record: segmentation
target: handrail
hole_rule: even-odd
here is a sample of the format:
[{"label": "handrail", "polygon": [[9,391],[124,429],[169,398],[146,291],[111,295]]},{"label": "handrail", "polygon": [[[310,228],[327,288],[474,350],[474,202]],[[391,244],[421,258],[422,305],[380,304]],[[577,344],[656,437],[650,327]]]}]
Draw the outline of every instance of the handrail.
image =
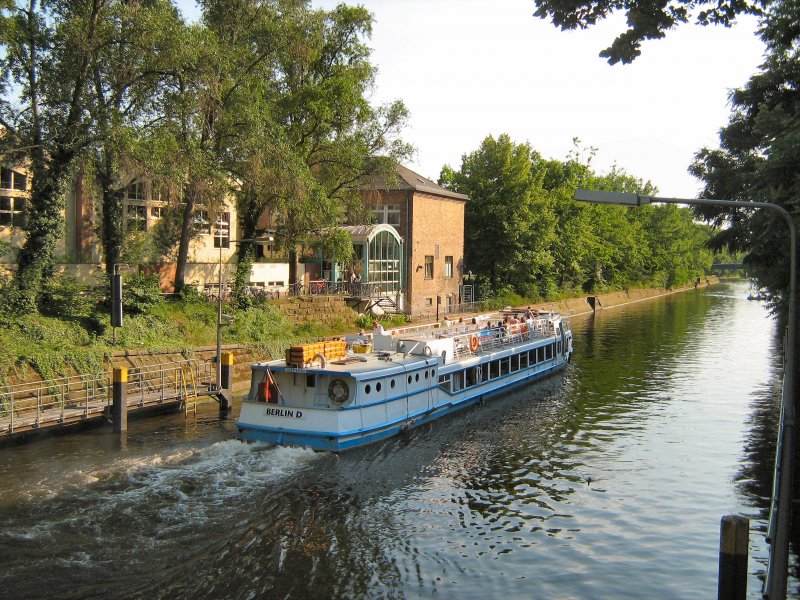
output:
[{"label": "handrail", "polygon": [[[111,405],[112,371],[103,371],[98,373],[69,376],[53,379],[0,386],[0,435],[13,434],[22,429],[36,429],[49,424],[61,424],[104,413]],[[129,369],[128,394],[131,400],[138,400],[139,406],[145,406],[146,402],[152,403],[154,397],[163,402],[169,397],[176,397],[175,391],[167,392],[180,378],[181,370],[189,367],[194,373],[194,381],[211,380],[211,364],[198,360],[187,360],[133,368]]]}]

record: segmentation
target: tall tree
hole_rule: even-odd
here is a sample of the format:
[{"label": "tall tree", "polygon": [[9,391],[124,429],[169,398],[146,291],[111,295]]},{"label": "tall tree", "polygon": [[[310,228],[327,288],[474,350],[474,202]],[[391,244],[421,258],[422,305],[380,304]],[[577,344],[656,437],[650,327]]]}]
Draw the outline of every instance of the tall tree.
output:
[{"label": "tall tree", "polygon": [[[106,271],[111,274],[114,265],[119,262],[123,241],[123,226],[122,201],[126,186],[134,177],[145,176],[166,189],[173,187],[159,182],[158,173],[162,171],[165,157],[148,143],[141,148],[143,135],[163,121],[164,92],[175,84],[174,73],[181,63],[181,48],[188,46],[184,27],[174,6],[169,0],[151,0],[146,3],[133,2],[116,4],[105,25],[104,38],[117,41],[103,46],[92,66],[94,93],[97,100],[95,111],[94,171],[102,199],[102,238]],[[145,140],[153,141],[154,135],[145,135]]]},{"label": "tall tree", "polygon": [[[774,202],[787,209],[796,217],[800,215],[800,97],[797,92],[800,81],[800,5],[792,1],[772,3],[770,11],[764,18],[761,36],[767,45],[766,59],[760,69],[743,88],[733,91],[730,97],[732,112],[729,123],[720,131],[720,149],[701,149],[690,171],[705,182],[704,197]],[[789,259],[789,240],[784,222],[770,211],[703,209],[699,213],[716,224],[724,226],[711,241],[715,248],[726,246],[735,252],[746,252],[745,262],[750,273],[781,300],[788,287]]]},{"label": "tall tree", "polygon": [[32,177],[26,230],[27,238],[18,255],[17,283],[28,308],[32,309],[43,282],[54,272],[56,245],[63,232],[64,193],[66,184],[77,159],[87,146],[92,134],[94,96],[92,82],[92,66],[102,45],[109,42],[102,37],[103,22],[115,0],[56,0],[52,2],[29,0],[25,2],[7,2],[0,10],[0,37],[2,77],[0,92],[0,125],[5,130],[0,143],[7,157],[17,156],[28,161]]},{"label": "tall tree", "polygon": [[375,69],[369,60],[370,50],[365,41],[371,33],[372,17],[365,8],[339,5],[333,11],[309,11],[302,36],[280,54],[280,94],[275,102],[274,119],[280,126],[282,139],[268,142],[274,152],[282,154],[278,170],[271,170],[271,174],[278,175],[280,170],[293,174],[293,185],[270,184],[258,200],[271,211],[275,220],[278,240],[289,256],[290,281],[297,282],[297,249],[300,244],[321,239],[345,259],[351,245],[335,228],[343,219],[363,213],[360,189],[378,174],[391,175],[396,162],[410,155],[412,149],[398,137],[407,120],[407,109],[398,101],[376,108],[369,103],[368,96],[374,83]]},{"label": "tall tree", "polygon": [[455,171],[446,165],[442,172],[439,183],[471,198],[466,207],[465,227],[468,244],[465,251],[465,262],[468,268],[488,280],[491,289],[496,290],[506,286],[528,295],[535,293],[534,286],[540,275],[551,267],[554,261],[549,248],[554,239],[554,215],[550,203],[543,197],[541,185],[543,177],[532,169],[534,154],[529,144],[515,144],[506,133],[496,139],[491,136],[485,138],[477,151],[463,155],[460,171]]}]

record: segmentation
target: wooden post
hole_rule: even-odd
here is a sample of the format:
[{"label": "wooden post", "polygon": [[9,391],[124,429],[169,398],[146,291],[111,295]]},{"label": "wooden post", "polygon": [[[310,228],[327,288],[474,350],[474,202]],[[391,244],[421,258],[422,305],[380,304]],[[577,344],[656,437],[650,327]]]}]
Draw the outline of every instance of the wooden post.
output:
[{"label": "wooden post", "polygon": [[719,563],[718,600],[745,600],[747,588],[747,578],[749,535],[749,522],[747,518],[735,515],[726,515],[721,518]]},{"label": "wooden post", "polygon": [[113,367],[113,396],[112,417],[114,432],[121,433],[127,430],[127,393],[128,371],[127,367]]}]

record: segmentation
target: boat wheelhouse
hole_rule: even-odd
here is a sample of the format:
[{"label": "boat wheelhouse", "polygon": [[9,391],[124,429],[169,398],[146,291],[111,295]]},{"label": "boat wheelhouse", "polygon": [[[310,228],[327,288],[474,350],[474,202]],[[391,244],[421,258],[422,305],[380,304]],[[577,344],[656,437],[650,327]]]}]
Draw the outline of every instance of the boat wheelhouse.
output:
[{"label": "boat wheelhouse", "polygon": [[500,392],[552,374],[568,363],[572,352],[572,334],[558,313],[543,313],[531,319],[504,323],[498,315],[477,316],[470,323],[442,324],[403,328],[386,331],[379,328],[371,334],[349,337],[344,340],[298,346],[287,351],[286,360],[265,362],[252,365],[251,389],[243,401],[237,425],[237,437],[242,440],[310,447],[321,450],[340,451],[378,441],[496,395]]}]

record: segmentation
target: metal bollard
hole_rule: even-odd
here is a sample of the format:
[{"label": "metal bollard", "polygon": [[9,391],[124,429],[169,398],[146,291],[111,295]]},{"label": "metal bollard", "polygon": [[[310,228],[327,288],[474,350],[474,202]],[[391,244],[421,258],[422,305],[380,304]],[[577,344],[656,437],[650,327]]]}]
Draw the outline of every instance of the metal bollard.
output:
[{"label": "metal bollard", "polygon": [[719,563],[718,600],[742,600],[746,599],[749,537],[749,522],[747,518],[735,515],[725,515],[721,518]]},{"label": "metal bollard", "polygon": [[127,367],[113,367],[113,384],[112,388],[113,396],[112,416],[114,432],[121,433],[127,430],[127,393],[128,371]]},{"label": "metal bollard", "polygon": [[221,355],[221,388],[230,391],[232,387],[234,362],[234,352],[223,352]]}]

